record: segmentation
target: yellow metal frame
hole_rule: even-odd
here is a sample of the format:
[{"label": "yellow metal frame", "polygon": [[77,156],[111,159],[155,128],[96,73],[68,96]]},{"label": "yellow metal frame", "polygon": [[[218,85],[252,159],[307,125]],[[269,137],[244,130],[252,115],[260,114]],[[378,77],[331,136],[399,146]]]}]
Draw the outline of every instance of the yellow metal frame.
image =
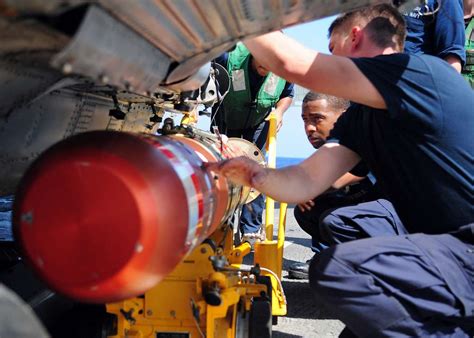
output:
[{"label": "yellow metal frame", "polygon": [[[212,266],[210,257],[215,255],[227,257],[230,264],[229,268],[240,268],[244,257],[252,249],[247,242],[237,247],[233,246],[233,233],[224,229],[219,229],[211,237],[216,241],[224,241],[224,251],[214,249],[212,245],[204,243],[199,246],[179,264],[175,270],[160,283],[142,296],[115,303],[106,304],[107,312],[118,316],[117,335],[109,337],[156,337],[156,333],[187,333],[192,337],[224,337],[233,338],[236,334],[236,324],[238,314],[243,311],[250,311],[252,298],[267,292],[267,285],[259,284],[250,278],[250,273],[246,274],[236,271],[216,272]],[[203,289],[213,284],[218,288],[221,301],[220,305],[215,306],[207,304],[203,297]]]},{"label": "yellow metal frame", "polygon": [[[107,312],[117,316],[117,335],[109,337],[151,337],[155,338],[158,333],[187,333],[190,337],[197,338],[203,337],[232,338],[236,337],[239,318],[247,318],[252,306],[252,299],[270,293],[266,284],[259,283],[253,274],[242,268],[243,258],[251,252],[251,245],[246,242],[236,247],[234,243],[233,233],[227,224],[214,232],[209,239],[197,247],[177,266],[175,270],[160,283],[142,296],[115,303],[106,304]],[[280,212],[277,241],[273,240],[273,233],[275,202],[267,197],[266,202],[265,232],[267,237],[264,241],[255,243],[254,264],[259,264],[262,268],[262,274],[269,277],[272,285],[271,292],[272,316],[282,316],[287,314],[286,300],[279,280],[281,279],[286,215],[286,204],[280,204]],[[276,118],[273,112],[270,116],[270,126],[268,142],[268,167],[276,167]],[[210,288],[216,290],[220,301],[220,305],[209,305],[202,295]],[[216,272],[212,266],[211,257],[219,257],[226,260],[226,269]],[[217,248],[209,243],[220,243]]]},{"label": "yellow metal frame", "polygon": [[[279,218],[277,237],[276,242],[273,238],[275,216],[275,201],[267,195],[266,200],[265,223],[265,241],[259,243],[255,243],[255,250],[254,263],[273,271],[275,275],[265,272],[263,274],[269,276],[272,282],[272,315],[277,316],[283,316],[287,314],[287,306],[285,297],[279,281],[282,277],[283,255],[285,235],[287,203],[280,203]],[[267,149],[268,159],[267,166],[270,168],[276,168],[276,146],[277,126],[276,115],[272,112],[269,117],[269,131],[267,141]]]}]

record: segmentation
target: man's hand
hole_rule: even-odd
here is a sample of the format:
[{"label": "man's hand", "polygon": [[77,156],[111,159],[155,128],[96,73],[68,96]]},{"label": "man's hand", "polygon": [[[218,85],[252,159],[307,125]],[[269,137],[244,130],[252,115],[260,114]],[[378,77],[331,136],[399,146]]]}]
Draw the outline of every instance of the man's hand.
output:
[{"label": "man's hand", "polygon": [[281,99],[277,102],[274,112],[276,117],[276,129],[277,133],[281,128],[283,123],[283,116],[284,114],[288,109],[290,107],[293,100],[293,97],[288,96]]},{"label": "man's hand", "polygon": [[[276,120],[276,130],[278,133],[281,128],[283,123],[283,112],[282,112],[278,110],[274,110],[274,112]],[[270,119],[270,115],[264,120],[269,121]]]},{"label": "man's hand", "polygon": [[301,203],[297,205],[301,212],[310,211],[315,204],[313,200],[309,200],[309,201],[302,203]]},{"label": "man's hand", "polygon": [[207,164],[203,167],[223,175],[232,182],[241,185],[252,186],[262,193],[280,202],[293,203],[302,203],[319,195],[328,189],[334,181],[352,168],[360,161],[360,157],[350,149],[335,143],[330,143],[323,146],[309,158],[299,164],[277,169],[263,167],[251,159],[244,157],[239,157],[216,163]]},{"label": "man's hand", "polygon": [[257,186],[265,174],[265,168],[253,160],[243,156],[234,158],[215,163],[207,163],[206,168],[224,176],[234,184],[248,186]]}]

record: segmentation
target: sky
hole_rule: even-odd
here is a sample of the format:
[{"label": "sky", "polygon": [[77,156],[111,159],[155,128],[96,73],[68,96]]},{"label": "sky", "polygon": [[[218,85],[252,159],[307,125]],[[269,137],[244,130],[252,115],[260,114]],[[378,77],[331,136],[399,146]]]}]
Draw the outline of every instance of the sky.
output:
[{"label": "sky", "polygon": [[[294,105],[287,110],[284,116],[283,125],[277,136],[277,157],[306,158],[315,151],[308,141],[304,132],[303,123],[301,117],[301,105]],[[329,53],[328,48],[328,42],[327,33],[329,26],[335,17],[330,17],[303,24],[297,25],[283,30],[286,34],[306,46],[324,53]],[[200,115],[198,123],[198,127],[205,130],[209,130],[209,118]]]}]

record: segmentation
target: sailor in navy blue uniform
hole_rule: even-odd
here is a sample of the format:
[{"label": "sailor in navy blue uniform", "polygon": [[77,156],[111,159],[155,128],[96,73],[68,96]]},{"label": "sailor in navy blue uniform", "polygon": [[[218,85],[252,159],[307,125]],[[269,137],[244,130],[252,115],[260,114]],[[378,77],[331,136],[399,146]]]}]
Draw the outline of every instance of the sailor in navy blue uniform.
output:
[{"label": "sailor in navy blue uniform", "polygon": [[439,57],[451,64],[459,73],[466,61],[466,55],[464,47],[465,41],[465,32],[463,14],[463,5],[462,0],[450,0],[446,1],[434,0],[426,0],[424,6],[418,6],[410,12],[404,14],[407,27],[407,35],[404,48],[405,52],[411,54],[427,54]]},{"label": "sailor in navy blue uniform", "polygon": [[310,266],[310,284],[316,295],[316,306],[330,307],[332,313],[346,324],[343,336],[374,337],[473,337],[474,327],[474,93],[465,80],[449,64],[434,56],[402,54],[405,29],[403,17],[390,5],[377,5],[341,15],[330,27],[330,50],[335,55],[327,55],[309,50],[277,31],[246,41],[247,47],[260,62],[280,76],[315,91],[346,98],[354,103],[337,122],[326,144],[313,155],[298,165],[274,170],[264,168],[245,158],[236,158],[215,166],[216,170],[234,182],[253,186],[277,200],[296,203],[305,201],[324,192],[336,179],[363,161],[374,175],[383,192],[393,204],[397,215],[406,232],[398,234],[382,220],[378,225],[394,234],[341,243],[324,250]]}]

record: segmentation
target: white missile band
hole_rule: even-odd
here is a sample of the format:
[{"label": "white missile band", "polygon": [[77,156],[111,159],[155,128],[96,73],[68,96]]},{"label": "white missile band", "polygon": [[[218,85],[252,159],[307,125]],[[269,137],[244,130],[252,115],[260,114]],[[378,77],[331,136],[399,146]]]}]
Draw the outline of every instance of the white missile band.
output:
[{"label": "white missile band", "polygon": [[152,141],[155,146],[169,159],[175,172],[181,181],[186,195],[188,210],[188,226],[186,240],[186,249],[188,249],[196,244],[198,240],[197,232],[198,228],[203,219],[204,211],[204,206],[203,195],[198,178],[193,167],[190,165],[189,160],[182,155],[182,149],[173,143],[163,139],[160,140],[147,138],[147,141]]},{"label": "white missile band", "polygon": [[196,238],[197,226],[202,220],[202,214],[199,214],[199,204],[202,204],[202,194],[196,186],[197,181],[192,178],[194,174],[193,169],[186,161],[181,160],[169,145],[168,146],[162,145],[159,149],[168,157],[173,165],[173,168],[183,184],[187,200],[188,212],[188,228],[186,242],[186,247],[191,246]]}]

